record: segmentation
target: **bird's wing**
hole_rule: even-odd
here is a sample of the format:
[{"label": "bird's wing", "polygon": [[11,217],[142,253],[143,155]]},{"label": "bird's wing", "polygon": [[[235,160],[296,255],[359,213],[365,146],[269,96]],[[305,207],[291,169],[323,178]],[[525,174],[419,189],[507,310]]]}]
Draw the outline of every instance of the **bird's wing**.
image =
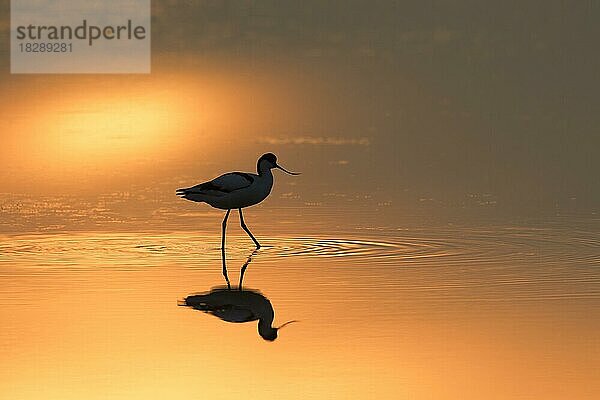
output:
[{"label": "bird's wing", "polygon": [[232,172],[220,176],[210,181],[196,185],[192,187],[183,189],[178,189],[177,194],[184,197],[196,194],[210,195],[215,196],[220,196],[248,187],[253,183],[255,178],[251,174],[240,172]]},{"label": "bird's wing", "polygon": [[218,190],[229,193],[237,190],[245,188],[251,185],[254,181],[254,177],[250,174],[239,172],[232,172],[220,176],[207,183],[212,187],[216,187]]},{"label": "bird's wing", "polygon": [[228,322],[237,322],[235,323],[254,321],[259,318],[254,311],[252,307],[243,302],[243,296],[244,292],[218,288],[206,294],[191,295],[185,298],[184,305],[217,317]]},{"label": "bird's wing", "polygon": [[253,321],[259,319],[250,308],[234,304],[211,304],[207,302],[205,303],[200,303],[189,306],[199,311],[213,315],[224,321],[237,323]]},{"label": "bird's wing", "polygon": [[236,323],[240,323],[254,321],[258,319],[258,317],[251,310],[244,307],[240,307],[236,305],[225,305],[219,308],[208,312],[224,321]]}]

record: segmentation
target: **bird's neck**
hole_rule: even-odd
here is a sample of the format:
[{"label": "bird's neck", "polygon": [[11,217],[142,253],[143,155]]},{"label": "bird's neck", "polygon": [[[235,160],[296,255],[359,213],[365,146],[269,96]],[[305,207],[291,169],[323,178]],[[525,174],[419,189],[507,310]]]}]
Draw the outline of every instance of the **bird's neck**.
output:
[{"label": "bird's neck", "polygon": [[272,315],[261,318],[259,318],[258,324],[259,328],[271,328],[273,322],[274,316]]},{"label": "bird's neck", "polygon": [[258,322],[258,331],[262,333],[266,333],[271,331],[275,328],[272,327],[273,320],[273,316],[269,316],[271,317],[264,318],[260,318]]},{"label": "bird's neck", "polygon": [[261,327],[266,328],[271,328],[274,318],[274,311],[270,302],[267,300],[258,306],[260,307],[255,308],[254,312],[259,318],[258,324],[260,330]]},{"label": "bird's neck", "polygon": [[259,167],[257,171],[259,176],[263,177],[272,178],[272,172],[270,168],[264,167],[261,168],[260,164]]}]

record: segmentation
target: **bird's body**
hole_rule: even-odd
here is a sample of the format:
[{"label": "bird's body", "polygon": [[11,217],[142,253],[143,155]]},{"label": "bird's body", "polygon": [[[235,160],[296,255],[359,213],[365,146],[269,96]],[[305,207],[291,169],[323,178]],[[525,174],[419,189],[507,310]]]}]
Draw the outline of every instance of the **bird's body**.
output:
[{"label": "bird's body", "polygon": [[261,173],[255,174],[240,172],[233,172],[224,174],[210,181],[196,185],[192,187],[178,190],[177,194],[183,198],[197,202],[204,202],[215,208],[226,210],[245,208],[262,202],[270,193],[273,186],[273,174],[269,168]]},{"label": "bird's body", "polygon": [[242,290],[230,290],[227,286],[213,288],[209,293],[186,296],[184,305],[215,316],[226,322],[239,323],[264,320],[261,325],[266,324],[270,326],[274,318],[274,313],[273,308],[269,300],[258,291],[246,289]]},{"label": "bird's body", "polygon": [[260,244],[245,225],[243,218],[242,209],[262,202],[270,193],[273,186],[273,175],[271,169],[278,168],[291,175],[299,175],[288,171],[278,165],[276,156],[270,152],[260,157],[257,163],[257,174],[241,172],[232,172],[224,174],[212,180],[188,188],[178,189],[175,193],[182,198],[196,202],[204,202],[215,208],[227,210],[223,223],[222,234],[222,251],[224,260],[225,234],[226,224],[231,209],[239,209],[241,226],[248,234],[254,242],[257,248],[260,248]]},{"label": "bird's body", "polygon": [[272,341],[277,338],[277,331],[282,327],[294,321],[290,321],[278,327],[273,327],[274,314],[274,310],[270,301],[263,295],[259,291],[246,289],[232,290],[228,287],[216,287],[207,293],[191,295],[186,297],[180,305],[189,307],[217,317],[224,321],[232,323],[243,323],[247,322],[258,321],[258,332],[261,337],[266,340]]}]

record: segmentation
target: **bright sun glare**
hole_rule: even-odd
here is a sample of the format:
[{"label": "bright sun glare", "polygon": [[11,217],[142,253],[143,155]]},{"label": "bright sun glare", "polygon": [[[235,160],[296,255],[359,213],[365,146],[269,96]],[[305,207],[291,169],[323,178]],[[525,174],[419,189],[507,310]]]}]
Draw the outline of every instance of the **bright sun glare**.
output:
[{"label": "bright sun glare", "polygon": [[183,116],[174,99],[159,98],[155,99],[142,98],[127,100],[109,98],[105,99],[75,103],[55,114],[50,114],[43,125],[47,127],[47,149],[64,163],[97,162],[110,162],[146,158],[167,145],[169,139],[181,128]]}]

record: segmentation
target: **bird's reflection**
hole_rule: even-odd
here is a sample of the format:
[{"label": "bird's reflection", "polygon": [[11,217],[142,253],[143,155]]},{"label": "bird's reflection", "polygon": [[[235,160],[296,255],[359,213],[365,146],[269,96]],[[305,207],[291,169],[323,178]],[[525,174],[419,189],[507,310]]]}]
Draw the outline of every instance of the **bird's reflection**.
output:
[{"label": "bird's reflection", "polygon": [[258,321],[258,332],[263,340],[274,341],[278,335],[278,330],[295,321],[289,321],[278,327],[273,327],[274,310],[270,301],[260,291],[249,289],[243,289],[243,281],[246,270],[253,257],[257,252],[258,248],[248,258],[241,268],[238,288],[231,288],[224,259],[223,263],[223,273],[227,286],[214,287],[209,292],[196,294],[187,296],[180,304],[215,316],[226,322],[239,323]]}]

